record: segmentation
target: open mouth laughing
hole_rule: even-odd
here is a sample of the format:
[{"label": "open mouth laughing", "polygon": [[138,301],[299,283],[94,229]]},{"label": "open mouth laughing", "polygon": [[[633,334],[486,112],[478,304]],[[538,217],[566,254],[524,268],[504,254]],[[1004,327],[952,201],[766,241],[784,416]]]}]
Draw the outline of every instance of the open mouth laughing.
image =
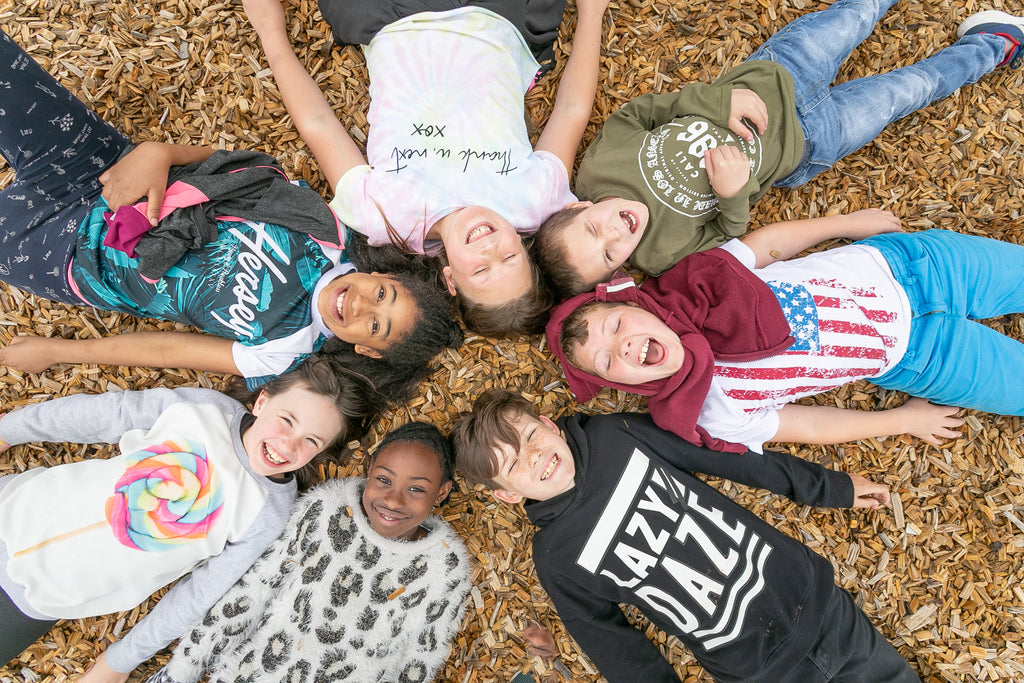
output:
[{"label": "open mouth laughing", "polygon": [[469,232],[465,240],[465,244],[470,244],[480,239],[496,232],[495,228],[489,225],[484,224],[478,226]]},{"label": "open mouth laughing", "polygon": [[279,455],[277,451],[264,442],[262,452],[264,459],[269,463],[275,466],[279,466],[287,464],[287,460]]},{"label": "open mouth laughing", "polygon": [[639,366],[657,366],[666,356],[664,345],[652,338],[647,338],[641,348],[638,358]]},{"label": "open mouth laughing", "polygon": [[623,210],[619,212],[619,216],[626,226],[630,234],[635,234],[639,225],[638,217],[632,212]]},{"label": "open mouth laughing", "polygon": [[336,300],[336,309],[338,317],[343,324],[345,321],[345,305],[347,294],[350,288],[346,287],[340,291]]},{"label": "open mouth laughing", "polygon": [[560,457],[554,454],[551,460],[541,475],[540,480],[544,481],[551,477],[557,468],[560,463]]}]

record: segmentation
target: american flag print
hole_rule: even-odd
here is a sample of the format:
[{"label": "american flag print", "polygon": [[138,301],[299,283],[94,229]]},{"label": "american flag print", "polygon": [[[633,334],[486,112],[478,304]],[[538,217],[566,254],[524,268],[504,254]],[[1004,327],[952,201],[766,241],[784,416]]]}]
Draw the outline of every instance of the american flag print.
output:
[{"label": "american flag print", "polygon": [[717,363],[715,371],[716,381],[727,397],[739,402],[740,411],[747,412],[780,407],[801,397],[820,393],[861,378],[877,376],[897,362],[890,356],[897,344],[897,336],[907,323],[901,322],[899,303],[879,294],[872,286],[852,287],[832,278],[811,277],[801,282],[771,280],[766,282],[775,295],[791,328],[795,343],[783,353],[757,361],[742,363]]}]

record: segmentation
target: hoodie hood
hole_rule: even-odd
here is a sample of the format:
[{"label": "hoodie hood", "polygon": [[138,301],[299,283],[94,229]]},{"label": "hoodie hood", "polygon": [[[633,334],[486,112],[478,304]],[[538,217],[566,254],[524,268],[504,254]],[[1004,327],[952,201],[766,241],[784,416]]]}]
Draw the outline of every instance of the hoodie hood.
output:
[{"label": "hoodie hood", "polygon": [[[639,287],[628,277],[598,285],[595,291],[578,295],[555,307],[546,328],[548,347],[561,361],[566,380],[578,401],[589,401],[601,388],[608,387],[648,396],[650,412],[659,425],[676,433],[691,442],[716,448],[715,442],[726,444],[710,437],[695,424],[711,383],[715,361],[743,362],[767,357],[782,352],[794,342],[789,325],[771,289],[726,250],[715,249],[690,255],[660,277],[651,278]],[[684,350],[683,367],[670,377],[637,385],[627,385],[602,379],[568,363],[562,350],[562,331],[566,318],[579,308],[593,301],[617,303],[632,303],[655,315],[677,334]]]}]

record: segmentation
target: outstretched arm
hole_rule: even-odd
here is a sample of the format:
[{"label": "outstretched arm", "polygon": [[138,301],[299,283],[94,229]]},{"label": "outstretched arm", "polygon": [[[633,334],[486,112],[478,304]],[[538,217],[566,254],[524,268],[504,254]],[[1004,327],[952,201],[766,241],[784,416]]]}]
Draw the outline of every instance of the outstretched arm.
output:
[{"label": "outstretched arm", "polygon": [[156,226],[159,220],[160,210],[167,185],[169,168],[204,161],[215,152],[212,148],[144,141],[98,177],[104,187],[102,194],[113,212],[121,206],[133,203],[145,196],[148,202],[147,216],[151,225]]},{"label": "outstretched arm", "polygon": [[866,209],[847,214],[840,214],[816,218],[781,222],[763,226],[740,238],[756,255],[756,268],[761,268],[779,260],[785,260],[825,240],[842,237],[857,240],[881,233],[902,231],[900,219],[890,211],[877,209]]},{"label": "outstretched arm", "polygon": [[560,80],[552,112],[537,142],[536,150],[550,152],[559,158],[565,166],[568,174],[572,175],[576,154],[592,112],[597,87],[603,18],[609,0],[577,0],[577,22],[569,58]]},{"label": "outstretched arm", "polygon": [[221,373],[240,374],[232,355],[232,340],[205,334],[182,332],[138,332],[84,340],[25,336],[13,338],[7,347],[0,349],[0,364],[26,372],[36,373],[44,371],[56,363],[87,363],[162,368],[183,368]]},{"label": "outstretched arm", "polygon": [[286,108],[304,142],[313,153],[324,175],[333,189],[344,174],[352,168],[366,163],[365,157],[336,116],[321,90],[294,53],[288,36],[285,14],[279,0],[244,0],[243,5],[249,19],[260,38],[267,61],[272,71]]},{"label": "outstretched arm", "polygon": [[814,444],[831,444],[848,442],[866,438],[908,434],[938,446],[944,438],[956,438],[964,419],[955,417],[958,407],[935,405],[922,398],[911,398],[904,405],[894,409],[875,411],[864,411],[825,406],[787,405],[779,411],[780,426],[772,441]]}]

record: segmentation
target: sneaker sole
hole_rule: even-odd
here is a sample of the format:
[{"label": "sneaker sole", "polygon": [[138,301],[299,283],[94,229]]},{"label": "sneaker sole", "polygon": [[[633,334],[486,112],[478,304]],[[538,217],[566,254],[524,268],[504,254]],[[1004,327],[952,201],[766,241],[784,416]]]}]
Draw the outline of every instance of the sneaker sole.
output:
[{"label": "sneaker sole", "polygon": [[1024,34],[1024,18],[1019,17],[999,10],[986,10],[970,16],[961,23],[958,27],[956,33],[957,38],[961,38],[970,30],[986,24],[1015,26]]}]

